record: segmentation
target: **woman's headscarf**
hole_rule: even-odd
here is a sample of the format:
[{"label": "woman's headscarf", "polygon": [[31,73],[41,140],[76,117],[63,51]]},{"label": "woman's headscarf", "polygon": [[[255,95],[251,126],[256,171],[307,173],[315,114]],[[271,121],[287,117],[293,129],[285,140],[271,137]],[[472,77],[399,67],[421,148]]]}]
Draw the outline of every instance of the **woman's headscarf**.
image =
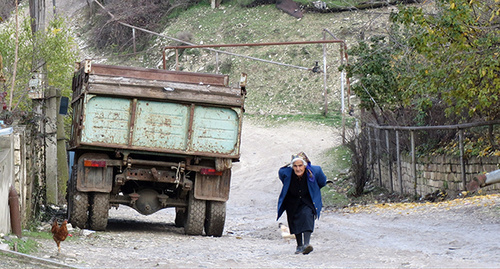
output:
[{"label": "woman's headscarf", "polygon": [[307,156],[304,152],[299,152],[301,153],[293,154],[291,159],[292,159],[289,166],[292,167],[293,167],[293,163],[299,160],[301,160],[304,164],[306,167],[306,172],[308,176],[308,180],[312,182],[316,181],[315,180],[314,176],[310,168],[311,167],[311,163]]},{"label": "woman's headscarf", "polygon": [[301,152],[297,154],[293,154],[291,159],[290,166],[291,167],[292,167],[294,162],[298,160],[304,161],[303,162],[305,166],[311,165],[309,164],[311,163],[310,161],[304,152]]}]

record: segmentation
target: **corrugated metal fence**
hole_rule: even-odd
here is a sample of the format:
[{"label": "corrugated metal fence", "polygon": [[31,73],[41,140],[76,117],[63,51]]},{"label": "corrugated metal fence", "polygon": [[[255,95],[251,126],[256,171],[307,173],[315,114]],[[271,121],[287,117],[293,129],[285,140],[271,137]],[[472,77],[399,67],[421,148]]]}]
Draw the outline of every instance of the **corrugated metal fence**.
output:
[{"label": "corrugated metal fence", "polygon": [[9,189],[14,186],[19,197],[19,207],[22,225],[25,225],[28,217],[26,212],[30,212],[31,194],[31,189],[32,185],[27,178],[27,151],[28,143],[25,142],[26,136],[26,129],[23,127],[11,127],[0,129],[0,233],[9,233],[11,229],[9,203]]},{"label": "corrugated metal fence", "polygon": [[10,222],[10,213],[8,200],[9,198],[9,191],[14,182],[14,171],[13,167],[14,159],[13,149],[14,147],[13,130],[10,126],[10,128],[6,128],[0,129],[0,198],[1,196],[0,205],[0,233],[7,233],[11,231]]}]

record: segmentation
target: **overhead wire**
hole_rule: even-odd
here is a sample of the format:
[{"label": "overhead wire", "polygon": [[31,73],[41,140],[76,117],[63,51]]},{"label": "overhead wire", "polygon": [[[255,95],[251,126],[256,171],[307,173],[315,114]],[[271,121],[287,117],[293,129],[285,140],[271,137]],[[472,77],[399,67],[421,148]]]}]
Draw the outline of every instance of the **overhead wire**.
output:
[{"label": "overhead wire", "polygon": [[[183,40],[172,37],[162,34],[155,32],[139,27],[117,20],[115,16],[110,12],[97,0],[92,0],[101,8],[114,20],[121,25],[147,33],[165,38],[174,41],[192,46],[196,46],[196,44]],[[246,58],[252,60],[273,64],[290,67],[303,70],[310,70],[310,67],[305,67],[299,66],[268,60],[263,59],[255,57],[243,55],[231,52],[210,48],[202,48],[202,49],[218,53],[221,53],[238,57]]]}]

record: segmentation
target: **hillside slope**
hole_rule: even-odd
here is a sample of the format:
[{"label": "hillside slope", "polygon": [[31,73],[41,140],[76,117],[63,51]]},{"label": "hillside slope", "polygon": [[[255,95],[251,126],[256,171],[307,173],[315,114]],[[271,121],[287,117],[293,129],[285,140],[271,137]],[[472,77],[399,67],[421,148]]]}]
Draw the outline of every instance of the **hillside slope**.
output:
[{"label": "hillside slope", "polygon": [[[135,54],[119,55],[104,52],[96,53],[89,50],[92,46],[82,41],[82,58],[92,58],[98,61],[115,64],[162,68],[162,53],[165,46],[179,44],[168,37],[176,38],[180,35],[192,36],[191,43],[198,44],[242,44],[280,42],[331,40],[344,40],[349,49],[359,40],[373,35],[384,34],[389,25],[388,16],[396,7],[387,7],[378,9],[337,13],[313,13],[305,12],[302,19],[297,19],[279,10],[273,5],[265,5],[252,8],[245,8],[232,4],[222,4],[218,9],[213,9],[207,4],[200,4],[186,10],[175,18],[169,19],[161,36],[153,36],[148,50]],[[233,55],[211,52],[205,49],[189,49],[184,51],[179,59],[180,70],[199,72],[215,72],[219,67],[219,72],[230,75],[231,83],[237,85],[241,73],[248,73],[248,97],[246,103],[246,114],[275,115],[322,114],[325,106],[324,85],[325,76],[322,72],[315,73],[310,70],[317,62],[323,70],[323,59],[327,60],[326,79],[328,110],[337,113],[340,109],[340,74],[337,68],[341,65],[339,44],[325,44],[325,55],[321,44],[303,45],[239,47],[224,48],[219,50],[231,52]],[[168,69],[175,70],[175,51],[167,51],[168,59]],[[89,12],[81,12],[76,21],[85,23]],[[79,25],[75,30],[85,37],[85,25]],[[245,58],[247,56],[274,62],[272,63]]]}]

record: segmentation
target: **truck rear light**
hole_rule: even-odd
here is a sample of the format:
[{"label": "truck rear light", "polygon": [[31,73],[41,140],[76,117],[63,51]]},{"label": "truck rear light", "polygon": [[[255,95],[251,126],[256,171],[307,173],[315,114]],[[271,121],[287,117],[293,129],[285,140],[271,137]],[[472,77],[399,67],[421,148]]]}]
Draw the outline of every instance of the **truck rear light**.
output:
[{"label": "truck rear light", "polygon": [[201,174],[204,175],[209,175],[222,176],[222,171],[217,171],[214,169],[205,168],[201,168],[200,171]]},{"label": "truck rear light", "polygon": [[87,167],[106,167],[106,161],[102,160],[84,160],[84,166]]}]

